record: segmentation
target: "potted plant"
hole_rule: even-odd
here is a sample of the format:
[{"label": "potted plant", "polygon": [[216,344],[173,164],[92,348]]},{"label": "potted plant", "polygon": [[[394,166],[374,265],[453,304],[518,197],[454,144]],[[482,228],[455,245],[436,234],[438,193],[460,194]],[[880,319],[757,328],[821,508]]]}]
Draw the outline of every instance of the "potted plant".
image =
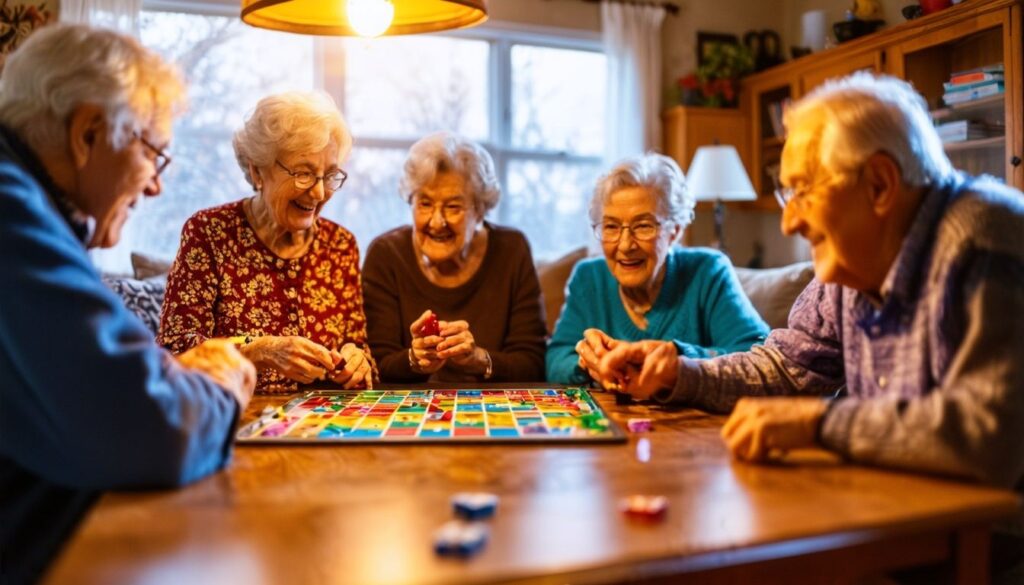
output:
[{"label": "potted plant", "polygon": [[708,50],[701,64],[696,71],[679,79],[678,84],[683,105],[689,105],[709,107],[736,107],[738,99],[739,79],[754,69],[754,58],[749,48],[733,43],[714,43]]}]

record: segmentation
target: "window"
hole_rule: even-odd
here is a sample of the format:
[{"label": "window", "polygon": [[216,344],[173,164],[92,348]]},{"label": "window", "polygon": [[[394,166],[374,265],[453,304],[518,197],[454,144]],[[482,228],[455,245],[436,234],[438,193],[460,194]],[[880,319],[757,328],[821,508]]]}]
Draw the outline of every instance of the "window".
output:
[{"label": "window", "polygon": [[235,15],[145,10],[141,19],[141,41],[180,65],[190,84],[190,109],[176,124],[171,151],[175,159],[165,175],[163,196],[141,201],[116,249],[96,256],[101,269],[128,272],[130,250],[170,259],[176,252],[183,222],[197,210],[246,197],[251,191],[234,157],[230,138],[260,97],[285,90],[321,88],[334,95],[353,133],[355,145],[345,166],[350,178],[322,213],[354,232],[362,250],[380,233],[411,221],[409,206],[396,195],[406,151],[420,137],[438,130],[454,131],[482,143],[493,155],[504,191],[499,206],[488,216],[491,221],[520,229],[528,236],[536,258],[552,258],[586,243],[590,235],[586,208],[595,178],[600,171],[604,137],[604,93],[605,59],[595,39],[488,28],[450,33],[376,39],[327,39],[267,31],[242,25]]}]

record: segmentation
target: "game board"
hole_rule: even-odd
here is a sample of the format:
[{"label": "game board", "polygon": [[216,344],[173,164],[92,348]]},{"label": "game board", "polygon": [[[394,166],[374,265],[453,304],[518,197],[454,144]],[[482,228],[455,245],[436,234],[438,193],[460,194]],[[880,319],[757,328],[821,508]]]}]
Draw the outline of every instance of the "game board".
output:
[{"label": "game board", "polygon": [[478,442],[614,442],[627,440],[625,434],[604,412],[587,390],[579,388],[524,388],[526,389],[390,390],[338,391],[332,390],[310,391],[275,410],[268,408],[260,418],[246,425],[237,432],[237,440],[243,443],[324,443],[341,444],[375,442],[389,443],[430,442],[453,443]]}]

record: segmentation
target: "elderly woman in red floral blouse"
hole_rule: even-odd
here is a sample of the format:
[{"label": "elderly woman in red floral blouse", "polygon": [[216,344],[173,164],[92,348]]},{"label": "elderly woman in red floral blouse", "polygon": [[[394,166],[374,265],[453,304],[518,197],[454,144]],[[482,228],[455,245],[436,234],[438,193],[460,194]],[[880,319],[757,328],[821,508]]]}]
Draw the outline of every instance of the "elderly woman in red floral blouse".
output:
[{"label": "elderly woman in red floral blouse", "polygon": [[174,352],[183,352],[210,337],[237,337],[241,352],[256,365],[259,372],[258,390],[293,390],[297,384],[327,378],[348,388],[372,385],[374,367],[366,343],[366,322],[363,307],[358,250],[354,236],[344,228],[319,216],[325,204],[344,183],[347,175],[339,165],[351,149],[351,137],[332,99],[322,93],[286,93],[264,98],[233,139],[236,157],[255,193],[251,197],[196,213],[184,225],[179,252],[169,275],[158,341]]}]

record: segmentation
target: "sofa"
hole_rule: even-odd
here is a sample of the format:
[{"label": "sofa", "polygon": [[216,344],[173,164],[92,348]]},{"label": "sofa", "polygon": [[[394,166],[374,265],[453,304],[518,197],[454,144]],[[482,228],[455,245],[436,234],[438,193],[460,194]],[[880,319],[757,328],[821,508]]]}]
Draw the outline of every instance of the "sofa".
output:
[{"label": "sofa", "polygon": [[[814,276],[810,261],[779,268],[765,269],[735,268],[740,284],[755,308],[772,329],[786,326],[789,311],[796,298]],[[163,302],[170,262],[134,252],[131,256],[133,275],[103,275],[103,281],[115,292],[123,298],[127,307],[134,312],[155,335],[159,327],[160,311]],[[537,262],[538,277],[543,295],[548,333],[552,332],[565,299],[565,286],[575,264],[587,255],[586,247],[580,247],[555,260]]]}]

